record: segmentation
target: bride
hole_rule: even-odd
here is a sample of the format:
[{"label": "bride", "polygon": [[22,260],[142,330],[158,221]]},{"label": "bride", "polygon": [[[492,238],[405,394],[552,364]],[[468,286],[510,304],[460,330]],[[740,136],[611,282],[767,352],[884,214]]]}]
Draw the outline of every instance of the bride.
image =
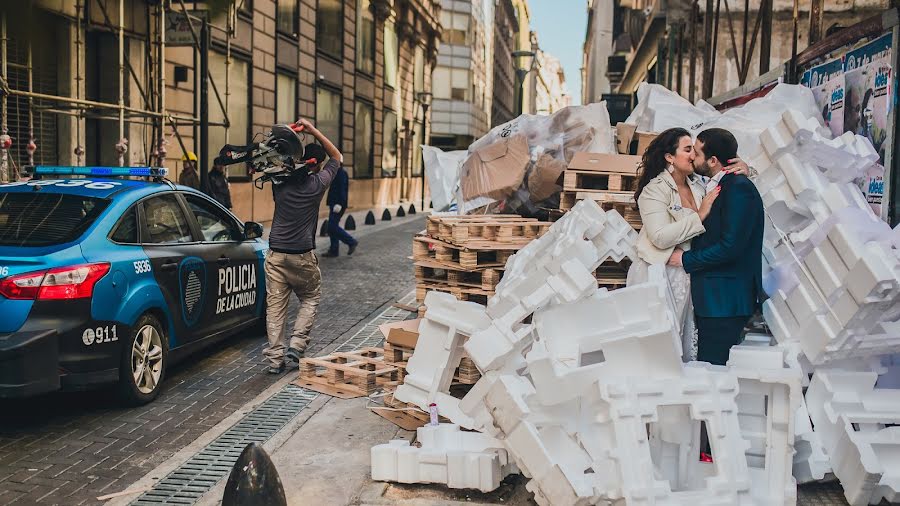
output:
[{"label": "bride", "polygon": [[[694,160],[693,141],[689,132],[681,127],[663,131],[651,142],[643,156],[637,186],[634,197],[643,223],[636,247],[639,259],[633,263],[628,272],[627,286],[647,281],[649,276],[648,270],[651,265],[664,265],[675,308],[677,329],[681,338],[684,362],[696,358],[696,337],[691,299],[690,276],[680,267],[665,265],[676,247],[686,251],[690,249],[690,240],[706,231],[703,224],[720,192],[720,186],[707,193],[703,179],[694,173]],[[730,172],[747,173],[746,165],[741,162]]]}]

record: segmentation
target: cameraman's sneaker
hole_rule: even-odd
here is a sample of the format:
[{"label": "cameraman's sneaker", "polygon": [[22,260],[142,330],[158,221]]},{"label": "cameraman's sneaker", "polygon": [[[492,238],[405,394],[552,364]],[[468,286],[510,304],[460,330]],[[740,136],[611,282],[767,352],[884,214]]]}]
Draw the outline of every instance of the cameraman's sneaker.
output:
[{"label": "cameraman's sneaker", "polygon": [[293,348],[289,348],[285,355],[286,360],[299,364],[300,359],[304,356],[304,351]]},{"label": "cameraman's sneaker", "polygon": [[268,374],[277,375],[283,373],[285,369],[285,365],[286,364],[282,363],[280,365],[276,366],[272,366],[268,367],[267,372]]}]

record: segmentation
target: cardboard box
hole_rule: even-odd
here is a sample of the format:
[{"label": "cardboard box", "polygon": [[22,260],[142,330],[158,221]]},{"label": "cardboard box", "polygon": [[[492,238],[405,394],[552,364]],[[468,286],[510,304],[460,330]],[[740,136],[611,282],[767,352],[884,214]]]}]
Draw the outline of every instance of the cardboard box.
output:
[{"label": "cardboard box", "polygon": [[616,126],[616,143],[618,154],[629,155],[631,142],[634,136],[637,126],[624,123],[618,123]]},{"label": "cardboard box", "polygon": [[635,154],[641,156],[642,156],[648,147],[651,142],[658,136],[658,133],[642,132],[635,132],[636,143],[637,145]]},{"label": "cardboard box", "polygon": [[415,348],[419,335],[418,331],[421,318],[418,319],[382,324],[379,329],[385,337],[386,341],[395,345],[410,348]]},{"label": "cardboard box", "polygon": [[499,200],[505,199],[521,186],[530,160],[530,154],[527,140],[524,135],[519,134],[508,138],[504,138],[477,150],[469,156],[462,168],[460,183],[464,199],[468,201],[476,197],[486,196]]},{"label": "cardboard box", "polygon": [[586,171],[619,173],[625,175],[633,176],[637,174],[638,166],[641,162],[641,157],[633,155],[611,154],[592,153],[583,152],[575,154],[567,169]]},{"label": "cardboard box", "polygon": [[628,154],[642,156],[652,140],[658,136],[658,133],[636,131],[636,126],[624,123],[618,123],[616,126],[616,143],[618,154]]}]

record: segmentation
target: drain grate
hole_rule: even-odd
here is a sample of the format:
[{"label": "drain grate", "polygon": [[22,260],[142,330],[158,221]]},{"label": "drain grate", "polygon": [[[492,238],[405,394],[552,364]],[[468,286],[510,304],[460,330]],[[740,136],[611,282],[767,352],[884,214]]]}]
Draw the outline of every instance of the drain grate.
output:
[{"label": "drain grate", "polygon": [[[319,393],[289,384],[245,416],[233,426],[130,504],[137,506],[147,506],[163,504],[193,504],[229,473],[246,445],[254,442],[263,443],[272,437],[315,399]],[[350,351],[369,346],[379,346],[384,338],[377,327],[385,323],[407,319],[411,314],[406,310],[390,307],[369,321],[346,341],[337,347],[335,351]],[[410,303],[414,301],[414,291],[402,298],[401,303]]]}]

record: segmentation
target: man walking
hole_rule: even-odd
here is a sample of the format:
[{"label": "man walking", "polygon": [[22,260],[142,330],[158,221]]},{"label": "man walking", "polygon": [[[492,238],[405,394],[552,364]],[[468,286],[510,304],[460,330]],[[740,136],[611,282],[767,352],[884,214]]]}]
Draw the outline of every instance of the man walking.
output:
[{"label": "man walking", "polygon": [[330,257],[338,257],[340,242],[343,242],[349,246],[347,254],[352,255],[359,242],[340,226],[340,221],[348,205],[348,194],[349,178],[345,169],[340,167],[329,190],[326,203],[329,208],[328,231],[330,238],[330,250],[323,256]]},{"label": "man walking", "polygon": [[209,188],[208,195],[230,210],[232,209],[232,204],[230,192],[230,188],[225,171],[224,166],[216,164],[214,164],[212,169],[209,173]]},{"label": "man walking", "polygon": [[765,296],[762,289],[761,264],[764,218],[763,202],[755,186],[746,176],[725,171],[725,164],[737,157],[737,140],[725,129],[713,128],[699,132],[694,147],[694,168],[697,173],[711,178],[707,186],[707,192],[720,185],[721,191],[704,223],[706,232],[693,240],[689,251],[675,250],[669,261],[669,265],[683,265],[685,271],[691,274],[691,289],[698,335],[698,360],[724,366],[728,359],[730,348],[741,341],[743,329]]},{"label": "man walking", "polygon": [[[330,141],[307,120],[301,119],[298,123],[322,145],[310,144],[305,147],[304,160],[315,158],[318,163],[308,174],[306,170],[297,170],[284,182],[272,185],[275,207],[272,228],[269,239],[269,251],[265,259],[267,334],[269,345],[263,352],[270,362],[269,374],[279,374],[285,370],[285,358],[298,363],[309,342],[309,333],[316,317],[321,291],[321,274],[313,247],[321,200],[342,164],[342,154]],[[286,352],[283,337],[288,303],[292,292],[301,300]]]}]

